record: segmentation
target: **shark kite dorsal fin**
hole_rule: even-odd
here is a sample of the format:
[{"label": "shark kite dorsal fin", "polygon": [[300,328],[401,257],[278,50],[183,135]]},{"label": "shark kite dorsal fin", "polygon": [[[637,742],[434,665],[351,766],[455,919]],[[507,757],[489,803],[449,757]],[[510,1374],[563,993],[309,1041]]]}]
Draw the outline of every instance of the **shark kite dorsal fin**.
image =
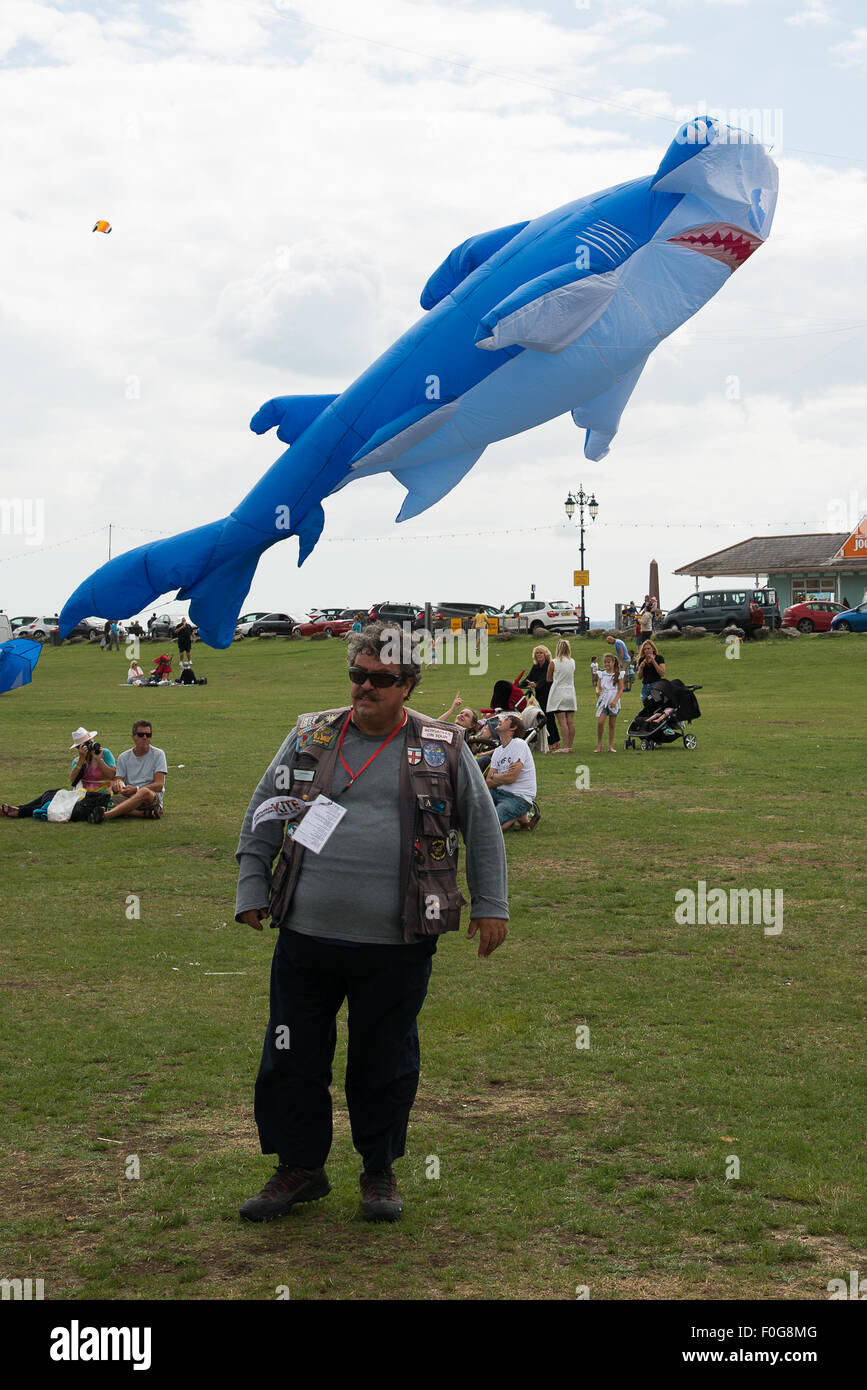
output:
[{"label": "shark kite dorsal fin", "polygon": [[327,395],[302,395],[273,398],[262,405],[250,421],[250,428],[258,434],[264,434],[276,425],[278,439],[292,445],[332,402],[337,399],[337,394]]},{"label": "shark kite dorsal fin", "polygon": [[571,411],[573,421],[578,427],[587,429],[584,449],[585,457],[593,461],[600,461],[608,454],[610,444],[617,431],[622,413],[648,360],[646,355],[622,378],[604,392]]},{"label": "shark kite dorsal fin", "polygon": [[574,343],[604,312],[619,286],[618,276],[614,271],[576,276],[575,265],[570,263],[525,284],[484,315],[475,334],[476,346],[491,351],[513,346],[549,353],[558,353]]},{"label": "shark kite dorsal fin", "polygon": [[457,287],[463,280],[499,250],[528,225],[527,220],[471,237],[452,250],[426,283],[420,298],[421,307],[429,311]]}]

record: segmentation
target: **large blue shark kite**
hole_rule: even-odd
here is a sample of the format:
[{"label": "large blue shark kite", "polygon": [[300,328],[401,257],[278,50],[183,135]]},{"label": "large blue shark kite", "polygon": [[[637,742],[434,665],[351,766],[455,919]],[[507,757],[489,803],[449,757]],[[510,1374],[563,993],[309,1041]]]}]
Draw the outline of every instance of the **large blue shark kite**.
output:
[{"label": "large blue shark kite", "polygon": [[262,552],[292,534],[299,537],[299,565],[310,555],[324,527],[323,499],[353,480],[389,470],[408,490],[397,521],[416,516],[445,496],[464,477],[488,445],[570,411],[576,424],[586,430],[585,456],[602,460],[651,350],[696,312],[768,237],[778,191],[776,166],[758,142],[707,117],[682,126],[655,173],[570,203],[554,211],[467,239],[451,253],[426,283],[420,299],[425,315],[339,395],[289,396],[267,401],[250,421],[257,434],[277,426],[277,438],[290,446],[229,516],[173,537],[146,544],[106,563],[75,590],[59,618],[64,635],[82,616],[127,617],[173,589],[190,602],[190,615],[210,645],[227,646]]}]

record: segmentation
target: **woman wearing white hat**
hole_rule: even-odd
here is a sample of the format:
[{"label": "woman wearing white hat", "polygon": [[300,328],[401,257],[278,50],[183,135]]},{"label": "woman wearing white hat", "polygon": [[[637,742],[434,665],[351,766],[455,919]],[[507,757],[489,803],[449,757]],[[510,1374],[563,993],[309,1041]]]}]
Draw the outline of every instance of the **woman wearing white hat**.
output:
[{"label": "woman wearing white hat", "polygon": [[[90,731],[81,726],[72,735],[73,741],[69,751],[77,751],[78,757],[71,762],[70,785],[74,787],[82,786],[86,792],[109,791],[115,772],[115,759],[111,751],[94,742],[98,731]],[[9,818],[33,818],[34,813],[51,801],[59,788],[44,792],[31,802],[18,805],[3,803],[0,807],[0,815]],[[105,813],[102,809],[100,814],[93,813],[94,824],[104,819]]]}]

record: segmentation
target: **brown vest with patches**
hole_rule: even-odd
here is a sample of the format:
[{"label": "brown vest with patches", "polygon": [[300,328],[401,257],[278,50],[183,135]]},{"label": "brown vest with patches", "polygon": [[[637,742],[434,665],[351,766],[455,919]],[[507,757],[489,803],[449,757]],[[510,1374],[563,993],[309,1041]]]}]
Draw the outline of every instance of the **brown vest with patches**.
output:
[{"label": "brown vest with patches", "polygon": [[[458,843],[457,782],[464,731],[407,708],[406,743],[399,776],[400,834],[401,925],[406,943],[459,928],[461,907],[467,904],[457,884]],[[311,802],[319,793],[329,797],[337,761],[340,732],[351,707],[299,716],[296,748],[290,764],[292,778],[290,794]],[[269,906],[273,926],[281,926],[286,920],[306,850],[293,841],[290,825],[273,878]],[[423,737],[422,728],[432,728],[451,737]],[[312,780],[297,779],[297,770],[314,772]],[[438,766],[430,766],[439,757],[430,750],[441,750],[445,757]],[[426,744],[429,760],[423,755]]]}]

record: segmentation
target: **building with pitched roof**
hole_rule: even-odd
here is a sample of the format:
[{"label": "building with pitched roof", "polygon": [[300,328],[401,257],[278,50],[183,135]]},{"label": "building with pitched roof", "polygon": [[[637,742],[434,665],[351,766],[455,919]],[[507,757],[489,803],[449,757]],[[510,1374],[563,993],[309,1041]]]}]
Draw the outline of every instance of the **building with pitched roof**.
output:
[{"label": "building with pitched roof", "polygon": [[867,596],[867,518],[863,518],[852,532],[755,537],[700,558],[676,570],[675,574],[694,576],[698,580],[732,576],[743,579],[754,575],[756,585],[764,583],[776,589],[781,611],[790,605],[815,599],[845,601],[854,606]]}]

